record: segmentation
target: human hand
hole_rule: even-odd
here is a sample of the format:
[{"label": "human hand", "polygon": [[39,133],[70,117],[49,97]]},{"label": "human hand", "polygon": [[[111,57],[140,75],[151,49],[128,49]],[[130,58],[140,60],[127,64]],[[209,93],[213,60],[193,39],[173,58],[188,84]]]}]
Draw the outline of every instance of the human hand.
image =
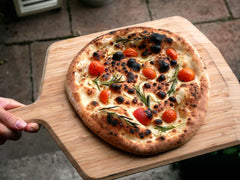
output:
[{"label": "human hand", "polygon": [[15,116],[9,112],[6,110],[8,110],[19,107],[26,106],[12,99],[0,97],[0,145],[5,143],[7,139],[8,140],[17,140],[21,137],[21,133],[23,129],[24,130],[27,132],[36,132],[38,131],[40,127],[38,124],[34,123],[27,123],[21,119]]}]

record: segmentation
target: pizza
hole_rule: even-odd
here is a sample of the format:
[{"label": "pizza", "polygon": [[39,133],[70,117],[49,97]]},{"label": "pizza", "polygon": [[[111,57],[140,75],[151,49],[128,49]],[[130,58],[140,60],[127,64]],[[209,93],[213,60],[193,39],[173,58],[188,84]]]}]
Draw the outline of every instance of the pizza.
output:
[{"label": "pizza", "polygon": [[163,152],[179,147],[188,141],[196,132],[202,123],[206,114],[209,95],[209,81],[206,69],[199,55],[195,49],[186,39],[170,31],[148,27],[131,27],[110,32],[95,38],[83,48],[80,51],[73,60],[68,70],[66,80],[66,92],[73,107],[87,127],[102,139],[116,147],[128,152],[141,155],[151,155]]}]

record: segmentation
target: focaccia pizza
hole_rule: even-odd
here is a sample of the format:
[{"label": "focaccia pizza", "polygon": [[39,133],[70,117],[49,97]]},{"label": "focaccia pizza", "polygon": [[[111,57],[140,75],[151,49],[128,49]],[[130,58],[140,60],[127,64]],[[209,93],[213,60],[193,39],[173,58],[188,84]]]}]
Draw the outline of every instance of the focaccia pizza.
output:
[{"label": "focaccia pizza", "polygon": [[66,81],[66,92],[71,103],[85,125],[97,135],[107,142],[121,149],[135,154],[146,155],[151,155],[170,150],[179,147],[189,140],[196,132],[203,121],[207,110],[209,87],[209,83],[206,69],[199,55],[195,49],[187,40],[180,36],[166,30],[150,28],[151,27],[131,27],[110,32],[95,38],[84,47],[80,51],[73,60],[68,71]]}]

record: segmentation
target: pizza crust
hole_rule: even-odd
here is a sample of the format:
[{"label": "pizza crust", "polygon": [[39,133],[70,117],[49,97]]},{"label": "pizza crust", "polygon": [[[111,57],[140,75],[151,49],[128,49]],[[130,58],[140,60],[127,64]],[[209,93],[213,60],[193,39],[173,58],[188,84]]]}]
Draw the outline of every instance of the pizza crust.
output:
[{"label": "pizza crust", "polygon": [[[206,114],[209,96],[209,80],[204,66],[199,55],[193,46],[185,39],[167,30],[155,29],[148,27],[132,27],[111,32],[96,38],[86,45],[76,56],[73,60],[68,70],[65,87],[69,100],[85,125],[101,138],[114,146],[131,153],[142,155],[151,155],[167,151],[179,147],[185,143],[195,134],[202,123]],[[174,108],[178,109],[179,116],[182,115],[188,114],[188,118],[177,124],[182,124],[173,129],[163,133],[158,133],[154,132],[154,129],[140,124],[139,126],[135,127],[127,125],[125,122],[117,121],[117,125],[109,123],[106,113],[100,113],[99,109],[106,107],[110,107],[110,105],[105,105],[100,102],[90,103],[88,102],[94,102],[90,99],[96,99],[96,94],[97,88],[93,86],[86,75],[88,72],[88,68],[90,61],[91,54],[95,46],[100,47],[106,43],[110,43],[115,37],[122,37],[135,32],[142,32],[145,31],[164,34],[168,37],[171,37],[174,42],[171,47],[185,52],[191,56],[191,60],[184,64],[184,61],[181,67],[188,66],[194,69],[198,82],[186,83],[189,87],[191,86],[195,87],[194,83],[199,87],[198,90],[189,88],[185,92],[189,98],[181,97],[181,103]],[[186,104],[191,102],[194,101],[194,107],[188,108],[188,113],[184,108]],[[109,52],[107,52],[109,57],[113,55]],[[128,113],[129,117],[134,117],[129,113]],[[176,94],[181,91],[176,90]],[[191,95],[195,91],[195,96]],[[122,105],[127,108],[130,106]],[[151,133],[148,132],[149,128]]]}]

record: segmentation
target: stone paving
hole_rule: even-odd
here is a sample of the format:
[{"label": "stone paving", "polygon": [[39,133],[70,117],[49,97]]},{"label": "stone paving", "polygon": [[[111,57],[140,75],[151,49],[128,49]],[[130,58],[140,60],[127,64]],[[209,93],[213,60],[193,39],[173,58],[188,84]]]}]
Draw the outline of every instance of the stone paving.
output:
[{"label": "stone paving", "polygon": [[[72,37],[124,26],[167,17],[177,15],[187,18],[215,44],[219,49],[237,77],[240,81],[240,0],[134,0],[130,1],[126,0],[114,0],[107,5],[96,7],[87,6],[78,0],[63,0],[63,5],[61,9],[46,12],[21,18],[16,17],[12,1],[6,0],[0,0],[0,96],[13,98],[25,104],[30,104],[38,98],[43,65],[47,47],[53,42]],[[77,173],[52,139],[44,127],[36,134],[28,134],[24,133],[21,139],[17,142],[9,141],[0,147],[0,179],[5,180],[36,179],[41,180],[46,179],[59,180],[64,179],[73,180],[82,179]],[[172,164],[150,170],[121,178],[119,179],[184,179],[178,163]]]}]

